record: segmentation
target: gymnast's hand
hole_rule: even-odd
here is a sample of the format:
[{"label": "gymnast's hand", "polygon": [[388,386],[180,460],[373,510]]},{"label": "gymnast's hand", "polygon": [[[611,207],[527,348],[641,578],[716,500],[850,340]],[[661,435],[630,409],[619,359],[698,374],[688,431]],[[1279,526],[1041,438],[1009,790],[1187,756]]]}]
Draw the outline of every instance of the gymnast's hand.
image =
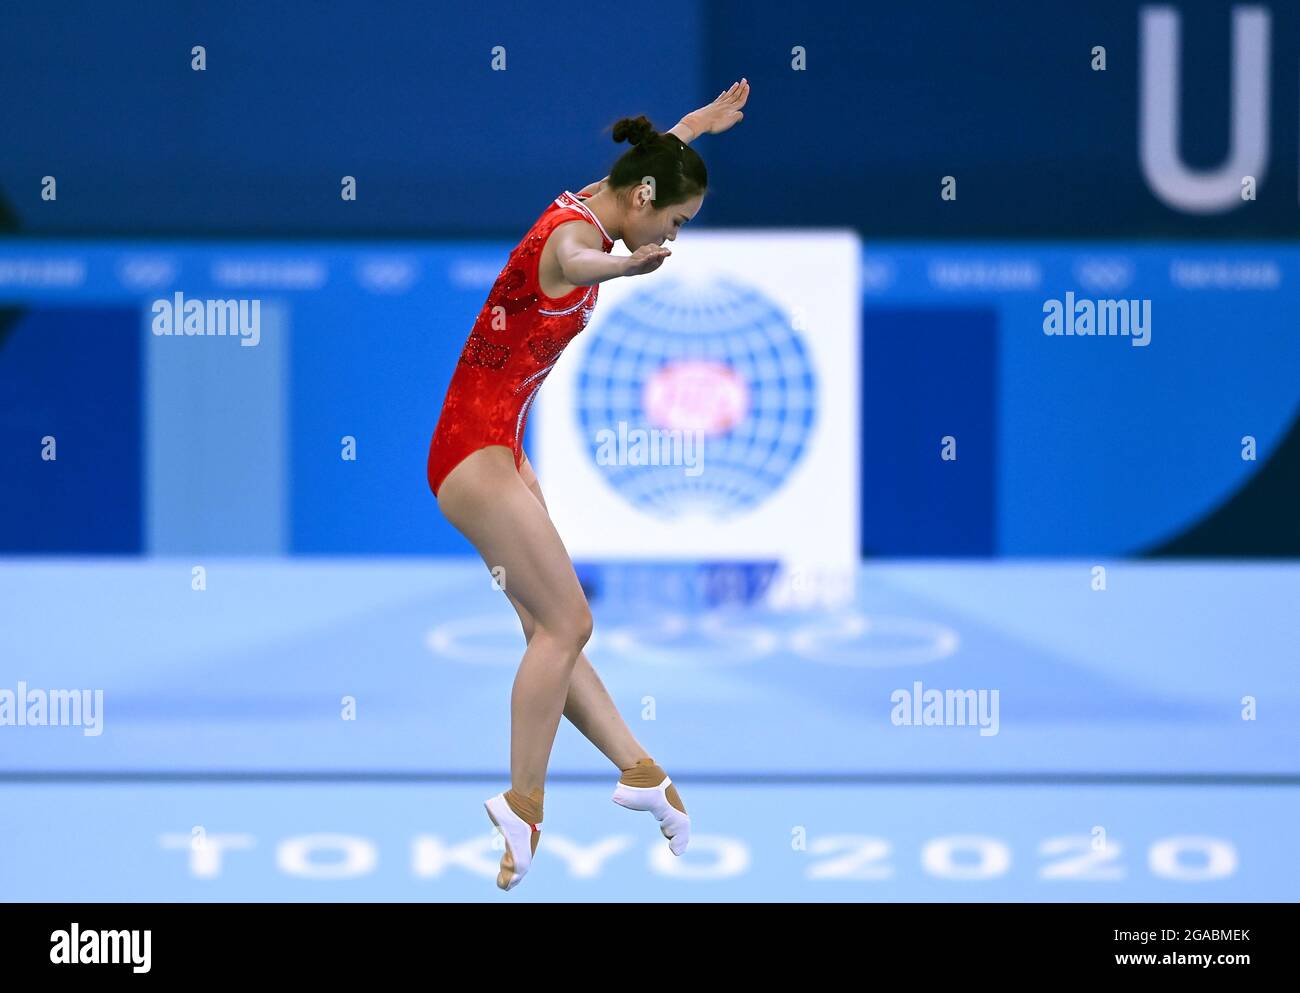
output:
[{"label": "gymnast's hand", "polygon": [[665,258],[672,254],[670,250],[658,245],[643,245],[631,255],[625,259],[625,266],[623,274],[628,276],[648,273],[657,270],[662,264]]},{"label": "gymnast's hand", "polygon": [[689,113],[673,131],[685,142],[701,134],[721,134],[743,119],[744,115],[741,111],[747,100],[750,89],[747,79],[743,79],[722,92],[712,103]]}]

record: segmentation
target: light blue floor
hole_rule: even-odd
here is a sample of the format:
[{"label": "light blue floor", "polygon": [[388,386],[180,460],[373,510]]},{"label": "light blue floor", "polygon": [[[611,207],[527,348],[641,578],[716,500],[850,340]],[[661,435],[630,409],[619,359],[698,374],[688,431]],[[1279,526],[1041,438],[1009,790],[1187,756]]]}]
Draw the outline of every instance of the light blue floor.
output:
[{"label": "light blue floor", "polygon": [[[480,801],[507,785],[509,688],[523,643],[512,610],[479,562],[206,560],[207,591],[190,590],[192,562],[8,561],[0,564],[0,688],[102,689],[103,734],[72,727],[0,726],[0,900],[1292,900],[1300,898],[1300,871],[1289,847],[1300,785],[1245,783],[1233,775],[1300,774],[1300,569],[1286,565],[1081,563],[871,565],[863,570],[856,605],[834,613],[745,611],[687,615],[595,602],[596,632],[587,652],[637,736],[679,782],[696,828],[691,852],[674,860],[649,817],[611,805],[612,767],[567,723],[551,758],[543,847],[526,885],[506,896],[492,886],[492,837]],[[971,726],[896,726],[891,693],[922,688],[998,691],[997,734]],[[429,780],[282,782],[190,780],[214,772],[432,774]],[[45,773],[178,773],[178,781],[50,782]],[[1107,591],[1090,589],[1091,568],[1107,564]],[[1097,782],[1051,782],[1060,774],[1102,776]],[[344,698],[354,698],[356,720],[341,719]],[[1242,720],[1245,697],[1254,698],[1255,720]],[[196,828],[216,840],[195,850]],[[1119,783],[1106,776],[1164,777]]]}]

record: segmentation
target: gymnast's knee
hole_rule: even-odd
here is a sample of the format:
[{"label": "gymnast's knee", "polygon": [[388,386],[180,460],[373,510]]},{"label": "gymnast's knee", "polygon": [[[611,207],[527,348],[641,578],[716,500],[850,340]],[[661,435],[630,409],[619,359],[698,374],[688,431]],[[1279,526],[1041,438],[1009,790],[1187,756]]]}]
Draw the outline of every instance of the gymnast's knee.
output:
[{"label": "gymnast's knee", "polygon": [[554,642],[565,650],[566,655],[570,655],[575,660],[589,640],[593,631],[594,621],[589,607],[585,602],[579,606],[567,608],[545,621],[535,621],[532,638],[544,637]]}]

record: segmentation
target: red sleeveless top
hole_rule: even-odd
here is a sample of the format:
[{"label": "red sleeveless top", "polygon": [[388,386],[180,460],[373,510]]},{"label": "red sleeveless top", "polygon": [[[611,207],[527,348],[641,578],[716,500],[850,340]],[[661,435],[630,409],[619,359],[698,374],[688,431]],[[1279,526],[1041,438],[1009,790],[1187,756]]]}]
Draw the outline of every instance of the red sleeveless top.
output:
[{"label": "red sleeveless top", "polygon": [[466,457],[484,446],[503,445],[512,449],[517,469],[522,461],[522,439],[529,409],[540,386],[568,343],[587,325],[598,297],[599,285],[580,286],[559,299],[542,294],[538,274],[541,251],[554,228],[567,221],[584,220],[594,225],[602,235],[602,251],[610,253],[614,242],[580,196],[565,191],[550,204],[514,249],[492,287],[465,344],[451,380],[431,442],[427,467],[428,484],[435,495],[447,474]]}]

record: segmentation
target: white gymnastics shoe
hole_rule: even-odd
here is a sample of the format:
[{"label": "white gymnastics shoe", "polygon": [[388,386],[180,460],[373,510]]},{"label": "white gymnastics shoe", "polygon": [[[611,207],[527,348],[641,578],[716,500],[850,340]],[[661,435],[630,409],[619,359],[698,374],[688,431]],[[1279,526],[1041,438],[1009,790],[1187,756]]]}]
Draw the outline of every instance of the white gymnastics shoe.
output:
[{"label": "white gymnastics shoe", "polygon": [[540,822],[534,825],[515,814],[506,799],[504,792],[485,801],[484,806],[490,819],[503,836],[506,851],[501,860],[497,883],[500,888],[507,891],[515,888],[528,871],[540,837]]},{"label": "white gymnastics shoe", "polygon": [[643,759],[630,769],[625,769],[612,797],[613,802],[628,809],[652,812],[659,822],[661,833],[668,839],[670,849],[674,855],[681,855],[688,847],[690,832],[690,820],[675,787],[667,774],[650,759]]}]

